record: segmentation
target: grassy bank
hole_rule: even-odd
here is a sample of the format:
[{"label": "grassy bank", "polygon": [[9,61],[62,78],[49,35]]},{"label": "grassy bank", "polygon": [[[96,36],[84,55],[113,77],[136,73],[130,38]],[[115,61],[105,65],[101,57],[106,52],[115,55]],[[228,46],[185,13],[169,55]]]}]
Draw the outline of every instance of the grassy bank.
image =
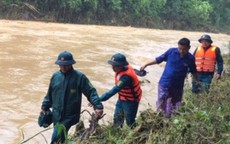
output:
[{"label": "grassy bank", "polygon": [[[180,107],[179,112],[180,114],[173,117],[169,119],[163,117],[152,109],[148,109],[142,112],[138,117],[138,125],[135,129],[131,129],[126,126],[121,129],[116,129],[111,126],[113,125],[102,125],[98,127],[95,133],[89,139],[81,141],[81,143],[94,144],[135,144],[139,143],[144,144],[144,143],[151,144],[167,144],[176,143],[181,144],[186,143],[198,143],[204,144],[211,143],[221,144],[230,143],[230,74],[230,54],[224,56],[225,67],[225,71],[223,74],[222,79],[217,81],[213,80],[210,93],[206,94],[195,95],[191,93],[191,87],[190,82],[186,81],[185,90],[183,101],[183,105]],[[74,136],[70,136],[70,139],[76,143],[77,143],[78,139]],[[229,49],[230,51],[230,44]]]}]

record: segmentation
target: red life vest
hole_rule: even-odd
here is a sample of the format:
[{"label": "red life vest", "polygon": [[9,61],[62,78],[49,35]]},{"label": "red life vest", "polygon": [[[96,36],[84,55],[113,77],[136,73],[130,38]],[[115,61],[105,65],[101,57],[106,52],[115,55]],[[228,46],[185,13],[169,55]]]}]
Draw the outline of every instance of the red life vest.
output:
[{"label": "red life vest", "polygon": [[204,48],[200,46],[197,50],[195,54],[196,65],[198,73],[199,72],[214,72],[215,70],[216,58],[216,54],[215,49],[216,51],[216,46],[212,46],[206,50],[204,50]]},{"label": "red life vest", "polygon": [[141,89],[139,80],[136,75],[133,69],[130,65],[128,65],[128,69],[124,71],[122,71],[115,75],[115,83],[116,85],[119,81],[119,78],[124,75],[127,75],[132,78],[132,86],[130,87],[126,87],[120,90],[118,94],[119,94],[119,99],[125,101],[135,101],[139,102],[142,96],[142,91]]}]

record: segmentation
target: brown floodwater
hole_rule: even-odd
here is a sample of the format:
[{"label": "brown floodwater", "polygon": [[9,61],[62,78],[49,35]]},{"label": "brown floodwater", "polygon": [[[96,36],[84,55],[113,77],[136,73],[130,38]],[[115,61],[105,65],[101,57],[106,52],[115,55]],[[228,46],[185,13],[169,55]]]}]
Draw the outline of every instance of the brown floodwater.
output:
[{"label": "brown floodwater", "polygon": [[[37,22],[18,21],[0,20],[0,74],[0,134],[0,144],[4,143],[11,144],[20,143],[23,139],[25,140],[33,136],[44,129],[39,127],[37,123],[37,119],[40,111],[41,102],[46,93],[51,75],[59,68],[54,63],[58,54],[65,50],[70,51],[77,62],[74,67],[87,75],[95,87],[100,95],[109,90],[114,84],[114,73],[107,62],[115,52],[120,52],[125,54],[130,64],[137,68],[164,52],[170,47],[176,47],[179,39],[183,37],[188,37],[191,41],[191,53],[199,44],[197,40],[205,32],[194,32],[166,30],[137,28],[131,27],[119,27],[88,25],[64,24]],[[143,93],[143,97],[140,104],[138,114],[142,111],[149,108],[155,109],[155,101],[157,97],[157,84],[163,70],[164,64],[152,66],[145,69],[150,73],[145,77],[140,77],[140,81],[151,81],[142,85]],[[99,122],[102,124],[107,124],[112,122],[113,112],[117,97],[116,95],[104,103],[106,116]],[[209,33],[212,37],[214,44],[219,46],[224,54],[228,52],[227,46],[230,39],[230,36],[225,34],[217,34]],[[27,142],[33,144],[35,143],[42,144],[50,141],[52,130],[49,130]],[[92,108],[87,106],[87,100],[83,98],[82,110],[87,109],[92,112]],[[81,116],[84,121],[88,121],[87,112]],[[70,134],[74,131],[74,127],[70,130]]]}]

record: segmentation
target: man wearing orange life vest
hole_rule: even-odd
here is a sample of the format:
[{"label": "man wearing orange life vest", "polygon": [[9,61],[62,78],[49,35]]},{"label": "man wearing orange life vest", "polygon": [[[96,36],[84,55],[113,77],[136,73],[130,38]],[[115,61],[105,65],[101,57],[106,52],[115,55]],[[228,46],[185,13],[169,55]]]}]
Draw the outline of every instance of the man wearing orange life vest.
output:
[{"label": "man wearing orange life vest", "polygon": [[201,89],[193,79],[192,84],[192,92],[197,94],[201,92],[204,92],[209,93],[210,85],[212,81],[215,71],[216,63],[217,65],[217,72],[215,77],[217,80],[221,78],[221,74],[223,70],[223,60],[220,49],[219,47],[212,45],[212,41],[213,42],[210,36],[208,35],[202,35],[200,39],[198,41],[202,44],[197,48],[196,48],[193,55],[195,56],[196,67],[198,72],[198,78],[201,83]]},{"label": "man wearing orange life vest", "polygon": [[109,64],[112,65],[112,68],[115,73],[115,85],[112,89],[105,93],[100,97],[99,97],[101,101],[105,101],[117,93],[118,93],[118,98],[114,114],[113,123],[114,127],[122,127],[124,122],[124,118],[126,120],[126,124],[131,127],[135,127],[137,125],[136,124],[135,120],[139,104],[140,99],[141,101],[142,93],[142,89],[141,89],[139,81],[133,69],[128,63],[125,56],[121,53],[117,53],[112,56],[111,60],[108,61]]}]

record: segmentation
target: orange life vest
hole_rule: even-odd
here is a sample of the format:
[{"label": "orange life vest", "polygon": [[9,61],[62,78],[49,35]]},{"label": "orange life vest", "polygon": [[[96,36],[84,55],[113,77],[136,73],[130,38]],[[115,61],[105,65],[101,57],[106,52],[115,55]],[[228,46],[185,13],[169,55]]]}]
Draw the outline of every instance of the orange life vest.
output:
[{"label": "orange life vest", "polygon": [[125,101],[135,101],[139,102],[142,96],[142,92],[141,88],[140,83],[133,69],[130,65],[128,65],[128,69],[124,71],[122,71],[115,75],[115,83],[116,85],[119,81],[119,78],[124,75],[127,75],[131,77],[132,79],[132,86],[130,87],[126,87],[120,90],[118,94],[119,94],[119,99]]},{"label": "orange life vest", "polygon": [[198,73],[199,72],[214,72],[215,70],[216,58],[216,54],[215,49],[216,51],[216,46],[212,46],[206,50],[204,50],[204,48],[200,46],[197,50],[195,54],[196,65]]}]

